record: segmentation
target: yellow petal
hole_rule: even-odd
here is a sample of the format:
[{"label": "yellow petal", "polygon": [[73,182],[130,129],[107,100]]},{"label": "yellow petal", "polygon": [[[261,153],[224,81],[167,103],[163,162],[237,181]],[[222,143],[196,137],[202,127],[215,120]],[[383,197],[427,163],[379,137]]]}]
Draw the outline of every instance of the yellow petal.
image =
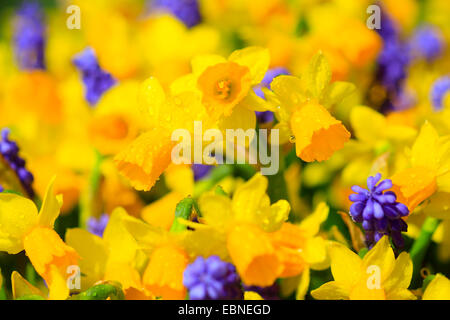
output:
[{"label": "yellow petal", "polygon": [[324,100],[323,104],[328,107],[339,103],[348,96],[352,94],[355,91],[356,87],[354,84],[348,82],[336,81],[331,84],[327,89],[325,93]]},{"label": "yellow petal", "polygon": [[250,90],[247,95],[240,103],[240,105],[250,110],[263,112],[264,111],[275,111],[276,109],[271,104],[267,102],[256,94],[253,90]]},{"label": "yellow petal", "polygon": [[109,259],[116,261],[129,262],[134,261],[138,247],[136,241],[125,226],[124,221],[128,216],[127,212],[122,208],[116,208],[112,213],[109,220],[108,224],[105,229],[103,237],[105,243],[109,249],[110,254]]},{"label": "yellow petal", "polygon": [[[173,191],[176,191],[181,194],[187,196],[193,193],[194,183],[194,175],[192,170],[189,166],[185,165],[171,165],[165,172],[164,176],[166,185]],[[181,180],[184,183],[180,183]]]},{"label": "yellow petal", "polygon": [[[230,259],[226,244],[227,240],[226,234],[223,230],[219,230],[215,228],[209,227],[204,228],[196,228],[194,231],[186,232],[181,239],[183,246],[192,258],[199,256],[207,257],[213,255],[219,256],[222,260],[226,261],[230,261]],[[198,226],[199,224],[195,224]]]},{"label": "yellow petal", "polygon": [[241,221],[253,221],[254,218],[261,204],[263,199],[266,195],[266,191],[268,186],[268,179],[257,172],[249,181],[244,184],[238,187],[235,192],[233,196],[232,203],[232,209],[236,220]]},{"label": "yellow petal", "polygon": [[23,250],[22,238],[37,224],[38,214],[36,207],[32,201],[16,194],[0,193],[0,251],[5,251],[11,254],[15,254]]},{"label": "yellow petal", "polygon": [[450,280],[443,275],[441,274],[436,274],[435,278],[429,283],[423,295],[422,299],[425,300],[450,300]]},{"label": "yellow petal", "polygon": [[197,79],[195,75],[193,74],[187,74],[173,81],[170,86],[170,91],[172,95],[178,95],[184,92],[189,91],[196,91],[198,90],[197,85]]},{"label": "yellow petal", "polygon": [[207,225],[213,226],[217,228],[224,228],[230,222],[233,217],[233,214],[231,210],[231,201],[228,197],[220,195],[210,193],[206,193],[201,196],[198,203],[199,204],[199,208],[202,213],[202,217]]},{"label": "yellow petal", "polygon": [[177,204],[186,196],[177,192],[170,192],[159,199],[151,203],[145,207],[141,211],[141,217],[144,221],[153,226],[161,228],[168,231],[172,225],[174,220],[175,215],[174,215]]},{"label": "yellow petal", "polygon": [[[159,246],[162,242],[166,240],[167,231],[159,227],[148,224],[141,220],[136,218],[129,215],[122,215],[121,220],[122,226],[126,229],[125,232],[121,231],[126,242],[129,242],[132,248],[123,261],[134,261],[132,260],[127,260],[132,257],[134,249],[139,248],[145,251],[146,253],[151,254],[155,247]],[[110,237],[114,237],[113,233]],[[124,210],[122,209],[115,209],[118,210]],[[115,228],[110,230],[114,231]],[[107,238],[109,237],[107,234]]]},{"label": "yellow petal", "polygon": [[412,148],[411,155],[411,161],[415,167],[416,166],[428,167],[433,169],[437,169],[437,155],[438,147],[437,142],[439,138],[438,134],[432,125],[427,121],[421,128],[418,136]]},{"label": "yellow petal", "polygon": [[262,229],[268,232],[272,232],[277,230],[281,228],[282,224],[287,220],[291,209],[290,205],[288,201],[282,199],[271,205],[269,210],[262,210],[261,214],[258,216],[259,224]]},{"label": "yellow petal", "polygon": [[324,284],[317,289],[311,291],[311,295],[317,300],[348,300],[349,296],[349,290],[347,286],[345,286],[338,282],[335,281],[331,281]]},{"label": "yellow petal", "polygon": [[105,272],[105,268],[108,255],[108,250],[105,245],[103,239],[85,230],[77,228],[72,229],[68,229],[65,236],[66,243],[77,251],[80,256],[79,266],[81,273],[86,276],[81,277],[81,290],[83,291],[91,287],[94,283],[103,278]]},{"label": "yellow petal", "polygon": [[306,240],[305,246],[303,250],[303,256],[306,262],[310,265],[311,269],[316,270],[323,270],[329,267],[330,263],[329,258],[327,252],[327,245],[326,241],[321,237],[315,237]]},{"label": "yellow petal", "polygon": [[337,243],[333,243],[329,248],[330,257],[331,261],[331,271],[333,275],[335,281],[344,286],[348,288],[352,287],[356,283],[357,283],[361,276],[361,271],[362,262],[359,256],[346,247],[342,245]]},{"label": "yellow petal", "polygon": [[149,121],[149,125],[153,126],[158,124],[154,119],[158,119],[161,117],[160,113],[164,111],[160,108],[166,99],[166,96],[164,90],[158,80],[154,77],[150,77],[142,83],[140,89],[138,99],[139,105],[139,109],[142,115],[145,116],[147,121]]},{"label": "yellow petal", "polygon": [[239,145],[248,146],[252,140],[256,137],[255,131],[253,130],[249,131],[249,135],[245,139],[245,141],[241,141],[238,139],[235,140],[233,136],[226,135],[226,130],[228,129],[237,130],[234,132],[245,132],[249,129],[254,129],[256,125],[256,116],[254,111],[250,110],[239,104],[233,110],[231,114],[227,117],[222,117],[219,121],[218,125],[227,139],[229,143],[234,143]]},{"label": "yellow petal", "polygon": [[103,279],[107,281],[116,281],[121,283],[123,289],[126,290],[130,288],[140,289],[142,287],[140,274],[139,273],[130,262],[121,262],[110,260],[109,259],[106,265],[104,277]]},{"label": "yellow petal", "polygon": [[431,196],[427,205],[423,209],[426,214],[439,219],[448,219],[450,216],[450,193],[446,192],[438,192]]},{"label": "yellow petal", "polygon": [[304,232],[308,236],[314,236],[319,232],[321,224],[327,219],[329,212],[329,206],[324,202],[320,202],[317,206],[313,213],[308,216],[304,219],[302,221],[299,226]]},{"label": "yellow petal", "polygon": [[[289,126],[288,124],[279,122],[281,123],[277,123],[273,128],[274,129],[279,130],[279,138],[278,142],[281,146],[282,145],[288,142],[291,136],[291,131]],[[268,142],[272,144],[271,137]],[[273,142],[276,143],[277,143],[277,141]]]},{"label": "yellow petal", "polygon": [[53,228],[54,223],[60,212],[60,209],[62,205],[62,199],[55,196],[54,191],[54,187],[55,177],[53,177],[50,182],[47,188],[44,198],[42,206],[40,210],[38,219],[40,226]]},{"label": "yellow petal", "polygon": [[250,70],[253,85],[260,83],[264,77],[267,70],[269,66],[270,61],[270,57],[269,50],[258,47],[248,47],[243,49],[235,51],[230,55],[229,60],[237,63],[244,66],[248,67]]},{"label": "yellow petal", "polygon": [[193,74],[197,76],[204,72],[208,67],[221,63],[226,62],[225,58],[219,55],[209,54],[205,54],[203,55],[199,55],[193,58],[191,62],[191,66],[192,68]]},{"label": "yellow petal", "polygon": [[30,283],[20,275],[17,271],[13,271],[11,275],[11,287],[12,289],[13,299],[16,299],[26,295],[38,295],[44,298],[45,298],[45,295],[37,288]]},{"label": "yellow petal", "polygon": [[320,52],[313,57],[308,66],[305,76],[306,83],[307,89],[313,97],[320,99],[325,89],[328,85],[331,80],[331,70],[328,62],[324,55]]},{"label": "yellow petal", "polygon": [[413,265],[410,257],[408,253],[402,252],[398,257],[395,262],[395,266],[391,273],[387,279],[383,284],[383,286],[389,295],[389,291],[396,289],[407,289],[411,281],[413,269]]},{"label": "yellow petal", "polygon": [[258,293],[251,291],[245,291],[244,294],[244,300],[264,300]]},{"label": "yellow petal", "polygon": [[368,253],[364,256],[363,263],[363,269],[364,273],[370,266],[376,266],[380,268],[381,276],[381,283],[388,279],[394,268],[395,264],[395,257],[392,249],[389,243],[389,239],[387,236],[383,236]]},{"label": "yellow petal", "polygon": [[69,288],[67,284],[65,275],[61,274],[61,273],[56,266],[52,266],[50,273],[51,279],[48,284],[49,288],[49,295],[48,299],[51,300],[65,300],[69,295]]},{"label": "yellow petal", "polygon": [[416,300],[417,298],[412,292],[406,289],[397,289],[392,291],[391,291],[386,294],[386,299],[389,300]]},{"label": "yellow petal", "polygon": [[306,97],[303,92],[304,92],[303,84],[299,78],[291,76],[282,75],[277,77],[273,80],[271,84],[271,88],[275,93],[280,101],[284,106],[290,110],[301,105],[305,100],[306,102]]},{"label": "yellow petal", "polygon": [[386,120],[383,115],[377,112],[371,108],[363,106],[358,106],[353,108],[350,115],[350,119],[351,125],[354,130],[356,137],[360,140],[371,143],[376,143],[379,139],[383,137],[384,130],[386,126]]},{"label": "yellow petal", "polygon": [[310,270],[309,268],[305,268],[305,270],[301,273],[300,278],[297,289],[296,294],[296,300],[304,300],[306,294],[309,288],[310,280]]}]

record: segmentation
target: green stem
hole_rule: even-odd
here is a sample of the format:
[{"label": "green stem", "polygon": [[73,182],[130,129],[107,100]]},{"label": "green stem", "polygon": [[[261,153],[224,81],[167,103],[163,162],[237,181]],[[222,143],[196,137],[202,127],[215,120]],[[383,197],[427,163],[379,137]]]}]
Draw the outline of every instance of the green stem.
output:
[{"label": "green stem", "polygon": [[440,220],[431,217],[427,217],[422,226],[421,231],[418,237],[414,242],[410,251],[411,258],[413,263],[413,285],[417,286],[419,281],[420,270],[422,266],[425,255],[431,242],[431,238],[438,227],[440,223]]},{"label": "green stem", "polygon": [[79,223],[80,227],[85,228],[88,219],[92,216],[97,216],[101,214],[99,206],[101,205],[101,201],[97,201],[99,186],[100,188],[101,174],[101,166],[103,159],[102,155],[96,150],[96,160],[90,176],[89,184],[87,189],[82,197],[81,206],[80,219]]},{"label": "green stem", "polygon": [[[281,199],[288,200],[288,194],[284,175],[285,165],[285,161],[284,157],[280,155],[279,171],[274,175],[268,175],[267,177],[269,181],[268,194],[271,200],[271,203],[274,203]],[[281,149],[279,153],[281,155]]]}]

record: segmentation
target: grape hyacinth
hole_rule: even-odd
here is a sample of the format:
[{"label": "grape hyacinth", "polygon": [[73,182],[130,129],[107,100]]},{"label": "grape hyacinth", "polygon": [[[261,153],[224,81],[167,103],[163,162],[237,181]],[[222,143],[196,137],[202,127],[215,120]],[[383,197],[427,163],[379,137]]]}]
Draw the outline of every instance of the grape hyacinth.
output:
[{"label": "grape hyacinth", "polygon": [[431,92],[431,99],[434,110],[438,111],[442,109],[443,107],[443,101],[446,94],[450,92],[450,76],[443,76],[435,81],[432,87]]},{"label": "grape hyacinth", "polygon": [[178,19],[184,23],[188,28],[195,26],[201,22],[201,16],[199,7],[198,0],[153,0],[150,5],[152,10],[158,11],[167,12],[173,15]]},{"label": "grape hyacinth", "polygon": [[100,237],[102,237],[109,220],[109,215],[105,213],[98,218],[98,219],[94,217],[90,217],[88,221],[87,222],[87,228],[89,232]]},{"label": "grape hyacinth", "polygon": [[239,277],[234,266],[230,263],[224,262],[217,256],[211,256],[208,258],[198,257],[193,263],[187,266],[184,272],[183,281],[184,286],[186,286],[189,292],[189,298],[192,300],[227,300],[242,299],[243,295]]},{"label": "grape hyacinth", "polygon": [[15,172],[22,186],[25,190],[30,198],[34,198],[34,191],[32,185],[34,178],[32,174],[25,167],[25,160],[18,155],[19,151],[19,147],[17,146],[16,142],[10,140],[9,137],[10,130],[8,128],[4,128],[1,132],[0,149],[0,153],[3,158],[7,163],[10,168]]},{"label": "grape hyacinth", "polygon": [[40,5],[36,2],[24,2],[17,12],[16,19],[14,23],[14,33],[13,38],[15,51],[15,55],[18,65],[21,70],[28,70],[45,69],[44,55],[45,39],[45,27],[43,21],[43,14]]},{"label": "grape hyacinth", "polygon": [[392,188],[392,181],[388,179],[380,181],[382,175],[378,173],[374,176],[370,176],[367,180],[367,184],[368,190],[358,186],[353,186],[352,190],[357,193],[349,196],[350,201],[354,202],[350,208],[350,214],[354,222],[361,223],[366,235],[366,244],[371,247],[386,234],[391,237],[395,246],[400,247],[404,246],[404,241],[401,232],[407,232],[407,223],[401,218],[409,215],[409,210],[406,205],[398,202],[395,193],[387,190]]},{"label": "grape hyacinth", "polygon": [[407,69],[411,61],[410,46],[402,42],[399,35],[399,28],[386,12],[383,9],[381,17],[381,29],[376,30],[383,40],[383,48],[378,57],[377,60],[378,67],[376,77],[381,84],[386,88],[387,94],[386,100],[381,107],[382,111],[389,111],[392,109],[397,109],[396,101],[403,90],[405,80],[407,76]]},{"label": "grape hyacinth", "polygon": [[92,107],[98,102],[104,93],[117,83],[111,74],[103,70],[99,65],[97,58],[93,49],[89,47],[74,57],[73,62],[77,68],[82,72],[82,78],[85,88],[85,98]]},{"label": "grape hyacinth", "polygon": [[195,164],[192,164],[192,168],[194,176],[194,180],[197,181],[207,176],[209,173],[214,167],[213,165],[209,165],[197,164],[193,163]]},{"label": "grape hyacinth", "polygon": [[3,189],[2,185],[0,185],[0,193],[4,191],[4,187]]},{"label": "grape hyacinth", "polygon": [[439,57],[443,53],[444,47],[444,40],[442,35],[439,29],[431,26],[421,26],[415,33],[411,41],[411,47],[412,51],[416,57],[425,59],[431,61]]},{"label": "grape hyacinth", "polygon": [[[263,99],[265,98],[264,91],[263,93],[262,88],[269,88],[271,83],[276,76],[285,75],[290,75],[289,71],[285,68],[281,67],[274,67],[276,68],[269,69],[266,73],[261,83],[254,88],[253,89],[256,95]],[[270,111],[256,111],[257,121],[262,124],[267,123],[273,121],[274,117],[273,113]]]}]

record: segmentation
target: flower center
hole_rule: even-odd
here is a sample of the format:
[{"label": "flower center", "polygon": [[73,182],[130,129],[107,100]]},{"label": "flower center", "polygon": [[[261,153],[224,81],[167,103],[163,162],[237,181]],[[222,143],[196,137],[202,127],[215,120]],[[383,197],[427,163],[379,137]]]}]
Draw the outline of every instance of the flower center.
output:
[{"label": "flower center", "polygon": [[216,84],[216,95],[218,98],[223,100],[228,99],[231,94],[232,84],[231,80],[227,79],[221,79],[223,80],[219,80]]}]

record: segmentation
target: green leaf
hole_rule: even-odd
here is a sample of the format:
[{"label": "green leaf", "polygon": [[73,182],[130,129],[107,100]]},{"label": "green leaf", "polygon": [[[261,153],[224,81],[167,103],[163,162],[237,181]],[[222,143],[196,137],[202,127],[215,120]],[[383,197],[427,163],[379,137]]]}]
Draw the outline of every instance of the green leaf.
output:
[{"label": "green leaf", "polygon": [[105,300],[109,298],[112,300],[124,300],[125,298],[122,288],[121,284],[117,282],[112,281],[102,284],[96,285],[79,294],[71,296],[68,300]]},{"label": "green leaf", "polygon": [[336,81],[331,84],[327,89],[324,94],[323,100],[323,104],[325,107],[329,107],[333,105],[338,104],[344,99],[350,95],[356,90],[356,86],[354,84],[347,82]]},{"label": "green leaf", "polygon": [[315,98],[320,99],[325,89],[331,81],[331,69],[327,60],[321,51],[313,57],[308,66],[305,78],[307,89],[311,95]]},{"label": "green leaf", "polygon": [[24,295],[20,297],[16,298],[16,300],[45,300],[42,296],[38,295],[31,294],[29,295]]}]

